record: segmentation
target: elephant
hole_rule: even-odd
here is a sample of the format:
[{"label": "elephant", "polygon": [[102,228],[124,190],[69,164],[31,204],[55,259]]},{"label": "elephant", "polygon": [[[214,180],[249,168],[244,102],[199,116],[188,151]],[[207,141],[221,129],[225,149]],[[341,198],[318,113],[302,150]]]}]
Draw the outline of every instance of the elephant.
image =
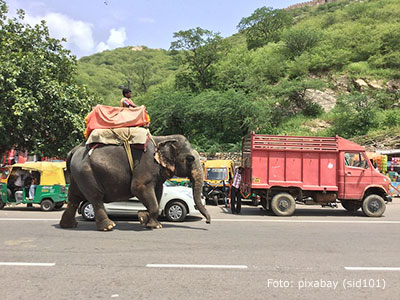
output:
[{"label": "elephant", "polygon": [[75,228],[78,224],[75,217],[80,202],[86,200],[90,202],[94,209],[97,229],[101,231],[110,231],[115,227],[115,223],[110,220],[105,212],[104,203],[124,201],[135,195],[148,210],[139,212],[138,216],[139,222],[151,229],[158,229],[162,227],[157,219],[159,214],[159,204],[163,190],[163,182],[175,175],[181,177],[188,177],[192,183],[193,195],[196,206],[209,224],[211,220],[210,215],[201,200],[201,195],[203,183],[203,172],[198,152],[192,148],[188,140],[183,135],[171,135],[167,136],[154,136],[144,151],[131,146],[131,150],[135,167],[131,170],[125,148],[120,145],[99,145],[94,149],[89,149],[85,143],[80,144],[70,151],[67,157],[67,167],[70,177],[70,185],[68,191],[68,203],[59,223],[61,228]]}]

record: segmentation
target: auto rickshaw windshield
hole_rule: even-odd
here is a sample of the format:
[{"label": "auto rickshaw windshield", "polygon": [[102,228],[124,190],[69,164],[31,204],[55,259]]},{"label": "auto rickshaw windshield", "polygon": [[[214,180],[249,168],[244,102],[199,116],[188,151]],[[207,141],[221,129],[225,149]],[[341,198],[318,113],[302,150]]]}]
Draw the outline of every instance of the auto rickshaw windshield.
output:
[{"label": "auto rickshaw windshield", "polygon": [[228,179],[227,174],[227,169],[225,168],[209,168],[207,169],[206,178],[208,180],[226,180]]}]

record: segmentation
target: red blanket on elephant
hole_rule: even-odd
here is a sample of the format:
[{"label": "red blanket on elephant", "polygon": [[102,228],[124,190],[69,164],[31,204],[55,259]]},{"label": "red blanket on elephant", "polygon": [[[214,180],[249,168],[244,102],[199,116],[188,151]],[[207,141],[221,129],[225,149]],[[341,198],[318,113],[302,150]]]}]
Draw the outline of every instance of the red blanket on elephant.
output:
[{"label": "red blanket on elephant", "polygon": [[104,129],[115,128],[130,127],[147,126],[150,122],[150,118],[146,111],[145,106],[139,106],[134,108],[118,107],[114,107],[102,105],[96,105],[86,118],[87,127],[84,134],[86,139],[88,138],[93,129]]}]

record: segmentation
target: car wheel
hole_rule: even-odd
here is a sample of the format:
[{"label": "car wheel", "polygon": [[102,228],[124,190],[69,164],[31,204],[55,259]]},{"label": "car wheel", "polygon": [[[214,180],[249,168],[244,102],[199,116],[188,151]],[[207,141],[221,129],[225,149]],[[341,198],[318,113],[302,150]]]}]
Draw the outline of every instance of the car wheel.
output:
[{"label": "car wheel", "polygon": [[348,211],[352,213],[354,213],[359,209],[360,209],[362,205],[361,201],[356,201],[346,200],[348,201],[343,200],[341,203],[344,208]]},{"label": "car wheel", "polygon": [[52,200],[48,199],[44,199],[43,201],[42,199],[41,206],[41,210],[44,211],[52,211],[54,208],[54,202]]},{"label": "car wheel", "polygon": [[381,217],[384,212],[386,208],[386,205],[383,198],[378,195],[372,194],[365,198],[362,204],[362,209],[365,215],[369,217]]},{"label": "car wheel", "polygon": [[95,215],[94,211],[93,206],[91,203],[87,202],[82,206],[81,210],[82,212],[82,216],[85,220],[90,221],[94,221],[95,219]]},{"label": "car wheel", "polygon": [[271,208],[275,215],[280,216],[291,216],[294,212],[296,207],[296,203],[294,197],[291,195],[287,193],[282,193],[275,195],[272,199],[271,204]]},{"label": "car wheel", "polygon": [[187,210],[184,204],[178,201],[174,201],[169,203],[168,203],[165,210],[165,216],[167,217],[168,221],[175,222],[181,222],[185,219],[187,214]]}]

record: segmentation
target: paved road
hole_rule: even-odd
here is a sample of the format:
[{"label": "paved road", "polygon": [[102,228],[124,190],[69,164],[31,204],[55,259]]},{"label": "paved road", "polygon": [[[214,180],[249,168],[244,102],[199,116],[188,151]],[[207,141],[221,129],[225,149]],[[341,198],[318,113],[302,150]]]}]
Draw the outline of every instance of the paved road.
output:
[{"label": "paved road", "polygon": [[97,232],[94,223],[84,221],[79,217],[79,228],[72,230],[59,229],[58,222],[62,212],[44,213],[37,209],[15,208],[6,208],[0,211],[0,275],[3,282],[0,291],[0,299],[399,299],[400,287],[400,242],[398,237],[400,228],[400,199],[395,199],[395,203],[389,204],[384,217],[375,219],[367,218],[361,214],[350,216],[341,208],[299,208],[293,217],[286,218],[273,216],[256,207],[244,206],[241,215],[231,215],[223,207],[207,206],[213,218],[210,226],[202,219],[193,217],[181,224],[163,222],[164,229],[158,230],[146,230],[134,219],[117,219],[117,227],[113,232]]}]

